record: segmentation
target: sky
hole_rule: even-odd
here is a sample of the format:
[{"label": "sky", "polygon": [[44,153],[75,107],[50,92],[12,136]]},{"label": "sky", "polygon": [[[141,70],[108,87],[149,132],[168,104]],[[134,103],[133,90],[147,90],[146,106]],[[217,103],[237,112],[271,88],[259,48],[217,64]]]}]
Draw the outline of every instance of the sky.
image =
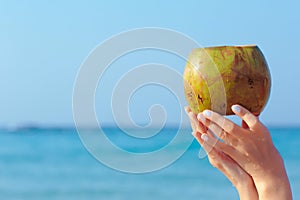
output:
[{"label": "sky", "polygon": [[[263,52],[268,62],[272,78],[272,86],[270,99],[261,117],[266,124],[272,126],[300,126],[300,120],[298,116],[300,109],[299,75],[300,17],[299,11],[300,2],[295,0],[277,1],[258,0],[248,1],[219,0],[203,1],[199,0],[191,1],[115,1],[19,1],[0,1],[0,96],[0,126],[16,126],[28,124],[37,124],[47,126],[73,126],[72,103],[72,98],[74,83],[80,66],[94,48],[108,38],[121,32],[137,28],[150,27],[168,28],[185,34],[204,46],[257,44]],[[138,124],[148,123],[149,118],[147,111],[151,103],[163,103],[170,124],[178,123],[178,111],[175,98],[160,87],[152,86],[152,88],[146,88],[137,95],[133,96],[130,106],[132,117]],[[137,60],[141,63],[152,62],[148,55],[153,55],[153,59],[174,63],[178,58],[163,54],[152,53],[146,52],[128,56],[119,62],[120,66],[130,63],[130,58]],[[104,123],[112,123],[111,110],[107,107],[104,111],[97,111]],[[111,78],[116,74],[122,76],[116,62],[111,71]],[[178,61],[176,69],[183,68],[184,63]],[[101,100],[101,94],[96,94],[96,101]],[[102,106],[96,105],[96,110]],[[114,88],[108,84],[107,88]]]}]

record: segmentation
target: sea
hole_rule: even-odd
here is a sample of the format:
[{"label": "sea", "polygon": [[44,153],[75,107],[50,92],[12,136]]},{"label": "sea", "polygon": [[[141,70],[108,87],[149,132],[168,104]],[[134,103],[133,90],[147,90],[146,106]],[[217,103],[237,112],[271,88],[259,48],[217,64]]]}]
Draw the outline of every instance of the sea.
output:
[{"label": "sea", "polygon": [[[200,147],[196,140],[192,142],[181,156],[173,162],[161,168],[143,173],[136,173],[128,172],[111,167],[96,158],[84,144],[76,129],[68,128],[23,128],[12,130],[0,129],[0,200],[7,200],[97,200],[150,200],[170,199],[174,200],[197,199],[239,199],[237,192],[231,183],[215,168],[209,164],[207,157],[199,156]],[[294,199],[300,199],[300,128],[284,127],[272,127],[270,131],[275,145],[283,157],[291,185]],[[160,131],[159,142],[147,143],[145,137],[140,146],[137,139],[122,139],[123,131],[115,128],[107,128],[105,133],[109,135],[109,139],[128,151],[140,151],[144,153],[162,148],[166,141],[171,139],[176,131],[171,128],[165,128]],[[105,151],[106,157],[115,158],[114,151]],[[177,153],[175,149],[164,152],[170,157]],[[186,128],[185,133],[189,137],[191,130]],[[122,159],[119,164],[122,168]]]}]

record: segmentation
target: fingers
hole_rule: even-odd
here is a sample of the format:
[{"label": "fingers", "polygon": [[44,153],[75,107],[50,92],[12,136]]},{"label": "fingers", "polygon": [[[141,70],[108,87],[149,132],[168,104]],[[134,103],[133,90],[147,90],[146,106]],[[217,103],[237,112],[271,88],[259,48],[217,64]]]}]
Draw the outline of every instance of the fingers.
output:
[{"label": "fingers", "polygon": [[260,124],[258,117],[253,114],[245,108],[239,105],[234,105],[231,107],[233,112],[243,120],[242,126],[246,128],[250,127],[248,128],[251,130],[255,130]]},{"label": "fingers", "polygon": [[190,120],[190,121],[193,131],[197,131],[202,133],[206,132],[207,129],[206,129],[202,123],[197,120],[196,116],[191,110],[189,107],[185,107],[185,110]]},{"label": "fingers", "polygon": [[238,156],[232,157],[224,151],[220,150],[225,148],[224,146],[221,148],[220,147],[221,142],[216,140],[214,137],[209,134],[201,134],[197,132],[193,134],[207,154],[210,163],[224,174],[232,183],[237,189],[241,199],[249,199],[254,200],[258,199],[258,195],[252,178],[238,163],[235,159]]},{"label": "fingers", "polygon": [[[221,158],[219,153],[222,153],[217,151],[214,147],[210,145],[206,142],[203,140],[207,140],[206,136],[203,137],[203,133],[201,136],[199,133],[194,133],[194,135],[195,137],[207,154],[210,162],[213,166],[217,168],[225,174],[224,167],[223,169]],[[206,133],[205,135],[207,135]]]},{"label": "fingers", "polygon": [[222,134],[223,132],[223,128],[222,128],[216,124],[209,121],[210,120],[206,120],[206,118],[201,114],[198,114],[197,116],[198,120],[202,122],[202,124],[206,126],[208,128],[219,138],[223,139],[222,136],[223,138]]},{"label": "fingers", "polygon": [[202,122],[205,126],[219,133],[223,133],[219,131],[221,130],[220,129],[234,136],[239,137],[242,135],[237,135],[241,130],[241,128],[234,123],[228,119],[215,112],[209,110],[205,110],[203,113],[199,113],[197,116],[198,120]]},{"label": "fingers", "polygon": [[[242,190],[241,189],[238,185],[243,185],[248,180],[252,180],[252,179],[247,172],[240,167],[239,164],[228,155],[222,151],[221,151],[216,148],[210,146],[206,141],[202,140],[202,146],[203,148],[207,153],[209,161],[212,165],[221,171],[232,183],[238,190]],[[246,189],[251,189],[247,187]]]},{"label": "fingers", "polygon": [[189,106],[185,106],[184,108],[186,113],[189,114],[187,113],[191,112],[191,110]]},{"label": "fingers", "polygon": [[195,121],[193,119],[192,113],[193,114],[190,108],[191,107],[186,106],[185,109],[185,111],[189,118],[191,125],[193,131],[197,131],[197,129]]},{"label": "fingers", "polygon": [[203,140],[201,138],[201,133],[197,132],[198,131],[193,131],[192,134],[202,147],[203,143]]},{"label": "fingers", "polygon": [[225,144],[217,139],[211,136],[213,135],[209,134],[203,134],[202,133],[201,138],[203,141],[203,143],[207,144],[211,147],[215,147],[215,148],[225,152],[225,153],[232,154],[233,154],[234,149],[231,147]]},{"label": "fingers", "polygon": [[207,149],[213,149],[213,148],[225,153],[226,154],[232,158],[234,160],[243,166],[244,164],[248,162],[248,161],[243,154],[238,151],[235,147],[228,145],[225,143],[220,141],[213,137],[209,134],[203,134],[202,133],[201,138],[203,144],[200,144],[204,147],[206,145],[208,145]]}]

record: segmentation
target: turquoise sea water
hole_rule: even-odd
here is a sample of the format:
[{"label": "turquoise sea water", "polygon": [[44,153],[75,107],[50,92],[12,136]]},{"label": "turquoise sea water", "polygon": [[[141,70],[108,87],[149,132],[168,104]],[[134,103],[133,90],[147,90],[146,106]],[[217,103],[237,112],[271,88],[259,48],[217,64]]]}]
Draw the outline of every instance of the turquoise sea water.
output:
[{"label": "turquoise sea water", "polygon": [[[195,141],[181,158],[168,167],[155,172],[144,174],[130,174],[117,171],[104,166],[88,153],[82,144],[76,131],[71,129],[67,130],[59,129],[25,129],[14,131],[0,130],[0,199],[12,200],[17,199],[35,199],[39,200],[68,199],[76,200],[87,199],[91,200],[96,199],[173,199],[238,199],[237,193],[234,188],[224,176],[209,164],[206,158],[198,159],[199,146]],[[300,143],[300,129],[294,128],[270,128],[272,135],[275,144],[285,160],[287,170],[292,187],[294,199],[300,199],[300,155],[299,151]],[[159,140],[169,139],[172,130],[165,129],[159,134],[163,134]],[[133,147],[137,141],[126,140],[126,147]],[[113,137],[120,137],[117,129],[111,129]],[[155,142],[151,145],[155,150]],[[121,144],[123,140],[118,140]]]}]

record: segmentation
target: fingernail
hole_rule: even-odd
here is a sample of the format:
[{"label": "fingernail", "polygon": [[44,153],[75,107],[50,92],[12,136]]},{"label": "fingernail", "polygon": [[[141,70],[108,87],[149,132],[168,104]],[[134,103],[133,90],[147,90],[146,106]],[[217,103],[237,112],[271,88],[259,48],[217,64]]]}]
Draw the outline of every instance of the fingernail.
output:
[{"label": "fingernail", "polygon": [[205,117],[210,117],[211,115],[211,111],[207,110],[206,109],[203,113],[203,115],[207,116]]},{"label": "fingernail", "polygon": [[206,120],[204,116],[200,113],[197,115],[197,119],[203,122]]},{"label": "fingernail", "polygon": [[184,109],[187,114],[188,114],[188,107],[186,106],[185,105]]},{"label": "fingernail", "polygon": [[186,114],[189,114],[187,107],[184,107],[184,110]]},{"label": "fingernail", "polygon": [[201,140],[202,139],[207,142],[208,140],[208,136],[206,134],[202,134],[201,136]]},{"label": "fingernail", "polygon": [[232,109],[235,113],[239,113],[240,111],[240,107],[236,105],[234,105],[233,104]]}]

